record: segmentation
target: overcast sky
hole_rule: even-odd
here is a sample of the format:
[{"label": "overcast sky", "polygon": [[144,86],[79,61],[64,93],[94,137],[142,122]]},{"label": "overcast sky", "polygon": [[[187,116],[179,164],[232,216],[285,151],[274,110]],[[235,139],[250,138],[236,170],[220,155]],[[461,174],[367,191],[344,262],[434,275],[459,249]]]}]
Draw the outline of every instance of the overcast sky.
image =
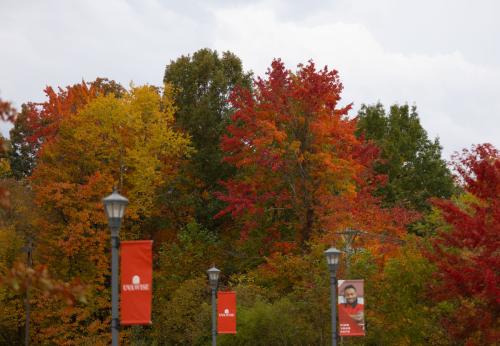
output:
[{"label": "overcast sky", "polygon": [[[353,116],[363,102],[370,104],[380,101],[387,106],[393,103],[416,104],[424,127],[431,137],[439,136],[446,160],[455,151],[474,144],[488,142],[500,147],[500,0],[400,0],[216,1],[107,0],[71,1],[44,1],[0,0],[0,98],[12,101],[18,108],[23,102],[44,100],[43,90],[46,85],[64,86],[105,76],[126,85],[130,83],[161,85],[165,65],[183,54],[188,54],[205,47],[222,51],[231,50],[243,60],[244,68],[262,76],[273,59],[279,57],[293,70],[298,63],[312,59],[319,65],[326,65],[339,71],[344,86],[343,103],[354,103]],[[2,124],[2,134],[7,134],[6,126]]]}]

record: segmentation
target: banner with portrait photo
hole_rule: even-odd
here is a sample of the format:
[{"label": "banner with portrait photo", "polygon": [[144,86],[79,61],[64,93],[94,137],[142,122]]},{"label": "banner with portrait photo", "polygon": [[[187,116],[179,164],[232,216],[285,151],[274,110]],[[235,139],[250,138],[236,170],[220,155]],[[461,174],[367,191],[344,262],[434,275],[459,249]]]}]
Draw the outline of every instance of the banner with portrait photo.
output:
[{"label": "banner with portrait photo", "polygon": [[339,336],[365,336],[365,313],[364,309],[365,305],[364,294],[364,280],[338,280],[338,305],[339,327]]}]

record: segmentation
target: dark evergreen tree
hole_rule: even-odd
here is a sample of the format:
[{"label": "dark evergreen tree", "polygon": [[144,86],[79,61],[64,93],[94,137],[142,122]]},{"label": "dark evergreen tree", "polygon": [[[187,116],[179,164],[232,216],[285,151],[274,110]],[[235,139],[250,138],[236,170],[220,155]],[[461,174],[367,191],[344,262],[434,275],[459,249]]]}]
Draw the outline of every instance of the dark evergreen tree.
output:
[{"label": "dark evergreen tree", "polygon": [[18,115],[10,132],[10,140],[11,146],[9,154],[10,165],[13,176],[17,179],[21,179],[30,176],[36,163],[36,155],[40,146],[39,141],[28,141],[27,139],[33,135],[33,129],[29,126],[28,119],[28,114],[29,110],[27,105],[23,105],[21,111]]},{"label": "dark evergreen tree", "polygon": [[[251,74],[243,71],[241,60],[231,52],[224,52],[220,57],[216,50],[202,49],[191,55],[183,56],[167,65],[163,81],[171,84],[176,88],[175,103],[178,108],[175,117],[176,125],[191,134],[193,144],[196,150],[186,171],[191,173],[189,179],[192,200],[188,203],[194,203],[197,222],[210,229],[215,228],[213,217],[220,209],[220,202],[213,198],[213,193],[219,189],[218,182],[232,174],[232,168],[221,161],[223,156],[220,149],[220,139],[228,124],[232,110],[228,102],[229,95],[235,87],[251,88]],[[170,198],[175,192],[169,190]]]},{"label": "dark evergreen tree", "polygon": [[358,124],[357,135],[372,141],[381,149],[381,159],[376,168],[377,172],[388,176],[388,181],[386,185],[378,189],[377,194],[383,197],[384,202],[388,206],[398,205],[424,212],[430,211],[430,204],[428,200],[430,197],[449,198],[454,190],[453,180],[445,161],[441,157],[441,147],[437,138],[432,141],[428,137],[425,129],[421,126],[416,106],[400,105],[391,106],[389,114],[385,112],[384,107],[379,103],[371,106],[363,105],[358,114]]}]

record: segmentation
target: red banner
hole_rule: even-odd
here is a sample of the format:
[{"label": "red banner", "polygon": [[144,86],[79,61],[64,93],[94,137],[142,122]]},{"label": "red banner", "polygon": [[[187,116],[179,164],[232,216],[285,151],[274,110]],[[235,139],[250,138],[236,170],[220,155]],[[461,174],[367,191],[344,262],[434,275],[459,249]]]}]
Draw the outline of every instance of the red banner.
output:
[{"label": "red banner", "polygon": [[339,324],[339,336],[365,336],[365,331],[364,306],[365,303],[364,298],[364,280],[338,280],[338,286],[339,296],[338,300]]},{"label": "red banner", "polygon": [[151,324],[152,281],[152,241],[147,240],[143,241],[124,241],[120,242],[121,258],[121,319],[120,324],[126,325]]},{"label": "red banner", "polygon": [[217,310],[218,316],[217,320],[218,334],[236,334],[236,292],[225,291],[227,292],[218,292],[217,306]]}]

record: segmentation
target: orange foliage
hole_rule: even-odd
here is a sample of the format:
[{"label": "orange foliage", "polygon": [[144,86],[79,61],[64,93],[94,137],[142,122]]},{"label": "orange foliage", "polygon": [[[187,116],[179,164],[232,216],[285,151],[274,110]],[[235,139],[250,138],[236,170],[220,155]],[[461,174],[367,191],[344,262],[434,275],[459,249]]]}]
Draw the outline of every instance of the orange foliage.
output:
[{"label": "orange foliage", "polygon": [[62,345],[79,343],[107,343],[109,338],[110,308],[110,240],[110,234],[101,199],[111,192],[113,185],[122,184],[122,193],[130,199],[125,221],[121,231],[122,239],[133,239],[142,236],[143,221],[151,216],[158,187],[172,180],[176,173],[180,161],[189,151],[189,140],[172,129],[173,111],[169,94],[161,95],[156,88],[146,87],[135,88],[120,99],[110,95],[96,97],[76,113],[59,120],[50,140],[44,142],[36,167],[30,179],[35,195],[35,200],[43,216],[38,222],[37,247],[39,261],[48,265],[52,274],[59,279],[69,281],[78,278],[89,286],[87,304],[68,307],[42,296],[34,297],[33,321],[37,329],[37,341],[43,343],[49,341]]},{"label": "orange foliage", "polygon": [[236,110],[232,117],[232,123],[227,129],[229,134],[222,139],[222,147],[226,154],[225,160],[240,170],[235,178],[223,183],[228,192],[217,196],[228,205],[217,217],[229,214],[242,223],[242,238],[244,239],[257,230],[265,233],[269,241],[291,240],[290,234],[301,247],[315,235],[327,233],[348,226],[400,236],[404,234],[404,225],[415,217],[401,209],[383,210],[371,192],[375,186],[383,181],[384,177],[376,176],[372,168],[379,151],[355,136],[356,120],[346,117],[351,105],[339,108],[340,94],[343,87],[335,70],[330,71],[326,68],[317,71],[313,61],[305,66],[300,65],[296,73],[288,72],[280,60],[275,60],[267,74],[267,79],[257,79],[253,92],[246,90],[238,90],[231,96],[231,103]]},{"label": "orange foliage", "polygon": [[47,267],[43,265],[36,266],[35,268],[31,268],[22,263],[18,262],[10,270],[5,276],[0,276],[0,282],[4,287],[8,287],[14,291],[24,294],[29,289],[36,289],[40,291],[45,298],[51,297],[64,300],[67,304],[72,305],[78,302],[86,302],[85,295],[85,291],[86,287],[77,279],[70,283],[62,282],[54,279],[50,277]]},{"label": "orange foliage", "polygon": [[93,99],[100,95],[104,95],[112,93],[119,97],[125,90],[116,82],[101,78],[97,78],[95,81],[88,83],[84,81],[80,83],[64,88],[59,87],[57,92],[50,86],[46,87],[44,91],[48,100],[42,103],[28,103],[27,107],[29,111],[28,118],[28,123],[33,131],[33,135],[27,140],[31,142],[39,144],[50,140],[56,136],[59,127],[62,120],[70,116],[75,114]]}]

